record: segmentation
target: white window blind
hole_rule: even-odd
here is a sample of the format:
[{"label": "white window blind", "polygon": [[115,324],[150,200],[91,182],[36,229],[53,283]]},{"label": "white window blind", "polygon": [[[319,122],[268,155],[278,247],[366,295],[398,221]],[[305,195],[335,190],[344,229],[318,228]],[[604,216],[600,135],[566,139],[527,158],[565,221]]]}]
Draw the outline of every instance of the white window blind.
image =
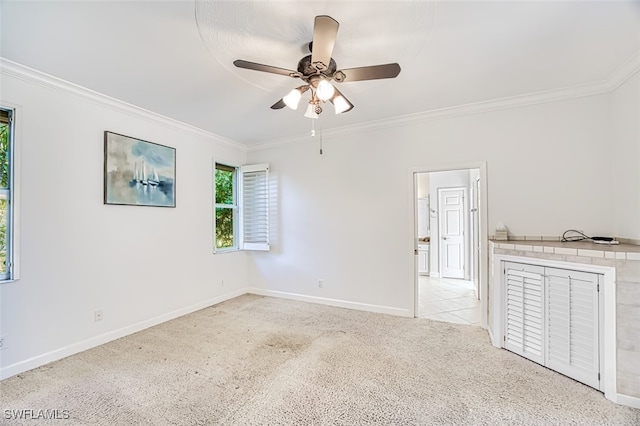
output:
[{"label": "white window blind", "polygon": [[269,168],[268,164],[259,164],[241,167],[241,178],[242,184],[241,199],[241,208],[242,212],[241,217],[241,236],[242,248],[246,250],[269,250]]}]

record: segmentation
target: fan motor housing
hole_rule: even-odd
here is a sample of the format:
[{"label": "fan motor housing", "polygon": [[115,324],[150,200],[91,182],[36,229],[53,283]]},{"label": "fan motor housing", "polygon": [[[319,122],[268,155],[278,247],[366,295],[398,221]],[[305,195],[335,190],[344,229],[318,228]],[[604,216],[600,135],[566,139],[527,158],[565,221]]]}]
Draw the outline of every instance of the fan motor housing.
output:
[{"label": "fan motor housing", "polygon": [[335,71],[336,71],[337,67],[336,63],[332,57],[329,64],[327,69],[323,71],[318,71],[312,64],[311,60],[312,56],[309,55],[304,57],[299,61],[298,65],[297,70],[306,77],[316,74],[321,73],[328,77],[332,76]]}]

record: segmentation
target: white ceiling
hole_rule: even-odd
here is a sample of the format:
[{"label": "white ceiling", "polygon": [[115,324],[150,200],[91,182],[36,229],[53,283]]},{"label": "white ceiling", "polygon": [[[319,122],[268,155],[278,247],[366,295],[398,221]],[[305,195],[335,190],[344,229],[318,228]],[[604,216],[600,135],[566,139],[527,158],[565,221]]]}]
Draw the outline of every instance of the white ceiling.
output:
[{"label": "white ceiling", "polygon": [[340,27],[333,56],[340,69],[398,61],[403,70],[396,79],[343,83],[338,87],[356,106],[351,112],[336,116],[328,105],[319,120],[323,130],[473,103],[602,82],[640,51],[640,1],[314,1],[87,1],[1,1],[1,56],[32,68],[247,145],[269,142],[309,132],[310,120],[303,117],[304,110],[270,110],[270,106],[300,82],[296,79],[235,68],[231,62],[240,59],[296,70],[298,60],[307,54],[306,45],[311,39],[314,15],[327,14],[339,21]]}]

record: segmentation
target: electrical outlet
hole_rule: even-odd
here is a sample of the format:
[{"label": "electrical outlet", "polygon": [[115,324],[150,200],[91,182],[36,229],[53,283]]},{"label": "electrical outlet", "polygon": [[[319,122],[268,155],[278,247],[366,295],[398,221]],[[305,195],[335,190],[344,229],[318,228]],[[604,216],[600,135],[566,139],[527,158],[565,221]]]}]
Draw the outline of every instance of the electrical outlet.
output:
[{"label": "electrical outlet", "polygon": [[322,279],[318,279],[318,288],[323,288],[324,284],[323,280]]},{"label": "electrical outlet", "polygon": [[221,287],[224,287],[225,284],[223,279],[222,281],[221,279],[220,283]]},{"label": "electrical outlet", "polygon": [[94,312],[94,320],[95,322],[99,322],[103,320],[103,312],[102,310],[98,310]]},{"label": "electrical outlet", "polygon": [[7,341],[7,336],[0,336],[0,350],[7,349],[8,342]]}]

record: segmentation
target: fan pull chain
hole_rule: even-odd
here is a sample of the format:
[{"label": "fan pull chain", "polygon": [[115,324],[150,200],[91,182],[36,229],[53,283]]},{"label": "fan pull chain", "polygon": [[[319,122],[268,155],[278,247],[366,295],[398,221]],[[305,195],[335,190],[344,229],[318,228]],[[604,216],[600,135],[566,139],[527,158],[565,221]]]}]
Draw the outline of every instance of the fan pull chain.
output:
[{"label": "fan pull chain", "polygon": [[[320,147],[319,151],[320,155],[323,155],[323,147],[322,132],[320,127],[319,134],[320,135],[319,142]],[[316,134],[315,127],[315,123],[316,119],[311,119],[312,124],[311,135],[312,138],[315,138]]]},{"label": "fan pull chain", "polygon": [[320,135],[319,142],[320,147],[319,151],[320,155],[323,155],[323,138],[322,129],[320,125],[319,133],[319,137]]}]

